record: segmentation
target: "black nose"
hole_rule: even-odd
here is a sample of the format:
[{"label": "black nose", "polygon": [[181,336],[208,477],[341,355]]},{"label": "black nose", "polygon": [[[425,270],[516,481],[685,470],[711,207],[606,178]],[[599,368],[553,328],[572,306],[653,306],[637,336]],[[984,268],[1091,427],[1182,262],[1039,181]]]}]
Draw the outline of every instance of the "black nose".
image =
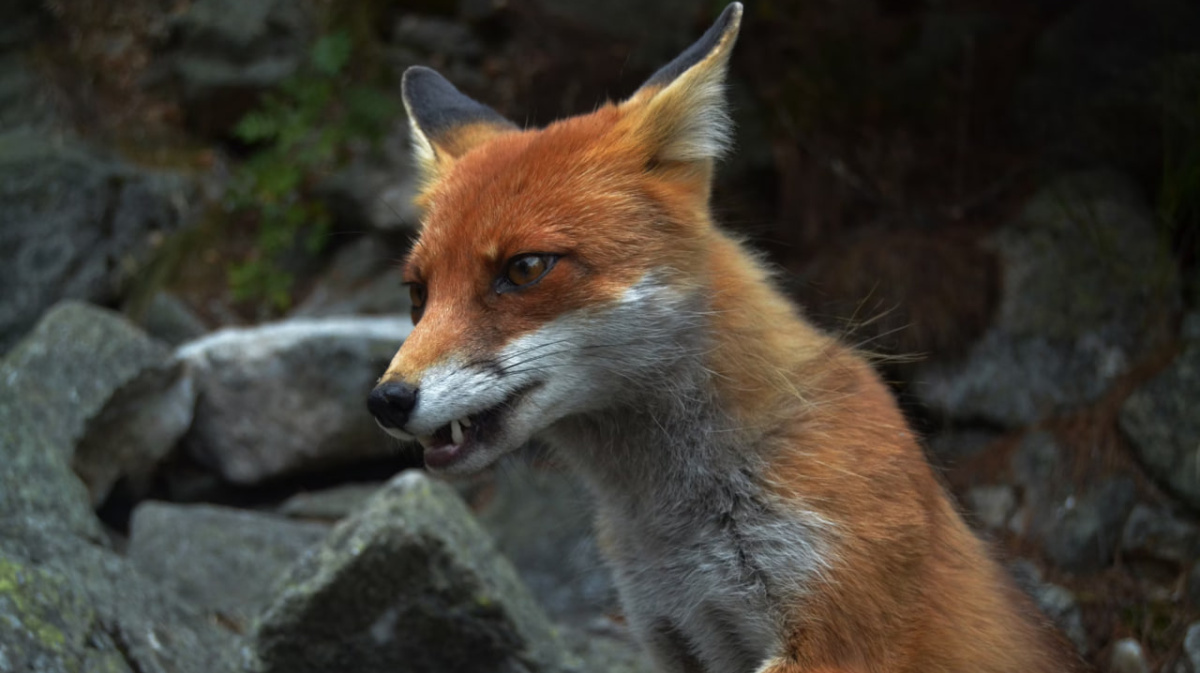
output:
[{"label": "black nose", "polygon": [[417,396],[417,389],[413,386],[400,382],[385,382],[374,388],[368,397],[367,404],[369,411],[385,426],[398,429],[403,428],[407,421],[410,412],[415,407]]}]

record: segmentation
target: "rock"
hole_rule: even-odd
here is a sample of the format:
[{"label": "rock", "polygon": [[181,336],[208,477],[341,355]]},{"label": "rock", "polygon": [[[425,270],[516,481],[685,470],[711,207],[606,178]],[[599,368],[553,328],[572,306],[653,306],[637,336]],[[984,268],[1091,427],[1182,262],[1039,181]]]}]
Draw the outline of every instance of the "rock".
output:
[{"label": "rock", "polygon": [[314,288],[292,313],[292,317],[322,317],[342,315],[408,315],[411,309],[409,292],[403,285],[403,278],[397,260],[401,252],[376,237],[367,236],[350,243],[337,252],[328,269],[314,284]]},{"label": "rock", "polygon": [[52,527],[33,530],[0,528],[0,624],[0,670],[17,672],[128,671],[140,673],[209,673],[228,669],[235,636],[211,623],[200,614],[134,570],[127,561],[111,551]]},{"label": "rock", "polygon": [[208,505],[176,505],[147,501],[138,506],[132,516],[127,555],[138,570],[171,590],[191,605],[226,624],[248,627],[254,617],[271,603],[276,581],[301,555],[324,539],[330,528],[321,524],[297,522],[275,515]]},{"label": "rock", "polygon": [[71,471],[72,450],[88,415],[102,407],[113,383],[143,365],[144,350],[119,337],[122,331],[134,331],[123,320],[103,311],[69,303],[54,310],[31,336],[0,362],[0,487],[0,625],[0,670],[17,672],[124,671],[140,673],[205,673],[224,669],[232,637],[131,568],[125,560],[107,548],[107,539],[94,515],[86,487]]},{"label": "rock", "polygon": [[0,232],[0,285],[6,289],[0,301],[0,353],[9,348],[36,321],[37,317],[59,299],[84,299],[101,303],[115,302],[149,261],[158,243],[169,233],[181,227],[193,190],[188,182],[177,176],[145,172],[102,156],[71,140],[60,140],[24,129],[0,134]]},{"label": "rock", "polygon": [[351,515],[363,508],[368,501],[380,490],[383,484],[367,483],[365,484],[348,484],[324,490],[300,493],[286,500],[278,509],[279,514],[298,519],[325,521],[338,521]]},{"label": "rock", "polygon": [[508,562],[496,550],[451,488],[410,470],[393,479],[363,511],[341,523],[315,552],[304,556],[285,579],[275,602],[262,616],[252,636],[246,659],[248,670],[298,672],[342,670],[370,673],[386,671],[558,671],[568,666],[562,644]]},{"label": "rock", "polygon": [[999,312],[992,326],[964,357],[956,361],[932,361],[919,366],[913,390],[933,411],[952,419],[982,421],[1007,427],[1020,427],[1093,401],[1146,350],[1168,339],[1165,318],[1180,301],[1176,267],[1158,235],[1153,214],[1131,181],[1115,173],[1095,171],[1068,175],[1034,196],[1017,219],[994,235],[990,243],[1001,259],[1004,281]]},{"label": "rock", "polygon": [[605,615],[619,612],[614,579],[602,560],[593,532],[593,514],[584,488],[568,472],[532,467],[522,455],[505,461],[495,476],[494,493],[478,511],[480,522],[491,534],[498,549],[512,561],[522,579],[550,616],[557,621],[582,627]]},{"label": "rock", "polygon": [[1135,639],[1125,638],[1116,642],[1113,646],[1108,670],[1112,673],[1149,673],[1149,667],[1142,647]]},{"label": "rock", "polygon": [[1191,666],[1193,672],[1200,672],[1200,622],[1194,622],[1188,626],[1183,643],[1186,657]]},{"label": "rock", "polygon": [[365,407],[365,398],[412,327],[408,318],[341,318],[292,320],[250,328],[228,328],[179,348],[176,355],[192,369],[200,395],[193,424],[183,443],[196,460],[215,469],[227,480],[236,484],[252,484],[266,479],[393,452],[395,443],[380,431]]},{"label": "rock", "polygon": [[413,232],[418,228],[420,215],[414,203],[419,187],[418,178],[408,151],[407,129],[394,135],[388,146],[404,145],[404,153],[388,153],[381,156],[360,155],[318,185],[317,192],[329,207],[336,225],[344,231],[402,231]]},{"label": "rock", "polygon": [[1061,568],[1074,572],[1093,572],[1108,566],[1112,561],[1120,536],[1121,526],[1133,505],[1136,489],[1131,479],[1123,476],[1104,480],[1090,486],[1078,496],[1066,496],[1050,517],[1040,517],[1034,528],[1048,557]]},{"label": "rock", "polygon": [[1066,472],[1062,451],[1051,434],[1039,431],[1027,434],[1012,455],[1010,469],[1014,482],[1023,489],[1023,502],[1010,527],[1019,534],[1029,534],[1040,543],[1047,556],[1059,567],[1074,572],[1093,572],[1110,564],[1121,536],[1121,528],[1134,504],[1136,489],[1132,480],[1123,475],[1098,477],[1077,488]]},{"label": "rock", "polygon": [[48,410],[54,447],[87,484],[94,505],[102,501],[119,478],[128,478],[136,490],[146,483],[151,473],[189,427],[196,396],[192,384],[166,346],[150,338],[118,314],[77,302],[63,302],[48,312],[29,335],[0,362],[0,385],[17,396],[56,401]]},{"label": "rock", "polygon": [[1086,631],[1083,626],[1082,615],[1075,597],[1069,590],[1061,586],[1044,581],[1040,570],[1031,561],[1019,560],[1010,565],[1010,570],[1018,585],[1027,592],[1042,611],[1055,623],[1082,654],[1087,654],[1089,647]]},{"label": "rock", "polygon": [[1147,471],[1161,484],[1193,508],[1200,508],[1200,414],[1195,413],[1200,406],[1200,340],[1186,346],[1183,352],[1163,371],[1129,396],[1121,408],[1119,422]]},{"label": "rock", "polygon": [[168,56],[174,75],[180,85],[191,123],[206,134],[225,135],[255,103],[262,92],[278,84],[297,70],[306,57],[315,29],[310,4],[285,0],[200,0],[192,4],[172,25],[172,42]]},{"label": "rock", "polygon": [[209,330],[202,320],[179,298],[167,292],[157,292],[137,323],[151,336],[173,346],[177,346],[205,335]]},{"label": "rock", "polygon": [[985,528],[995,530],[1004,528],[1016,509],[1016,495],[1013,488],[1007,485],[977,486],[969,490],[965,497],[966,505]]},{"label": "rock", "polygon": [[1175,517],[1167,512],[1155,510],[1145,505],[1137,505],[1129,516],[1122,535],[1121,546],[1123,552],[1128,555],[1141,556],[1183,564],[1190,562],[1200,557],[1200,526]]},{"label": "rock", "polygon": [[[25,55],[0,53],[0,131],[16,129],[53,128],[59,120],[59,115],[50,86],[38,73]],[[0,35],[0,43],[4,37]],[[0,26],[6,25],[0,21]]]}]

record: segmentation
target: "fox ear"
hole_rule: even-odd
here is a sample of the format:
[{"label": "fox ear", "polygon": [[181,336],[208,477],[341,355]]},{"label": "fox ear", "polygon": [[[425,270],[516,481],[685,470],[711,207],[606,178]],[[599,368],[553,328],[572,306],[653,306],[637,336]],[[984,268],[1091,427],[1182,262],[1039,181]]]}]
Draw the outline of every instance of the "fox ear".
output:
[{"label": "fox ear", "polygon": [[716,21],[700,39],[648,79],[634,95],[621,106],[628,111],[643,144],[655,152],[652,159],[659,162],[693,162],[717,159],[731,144],[732,124],[725,106],[724,84],[728,61],[738,34],[743,10],[741,3],[735,2],[728,6]]},{"label": "fox ear", "polygon": [[401,85],[403,101],[410,121],[412,142],[417,163],[426,180],[433,180],[459,157],[474,147],[499,134],[515,131],[517,127],[494,110],[464,95],[435,70],[415,65],[404,72]]}]

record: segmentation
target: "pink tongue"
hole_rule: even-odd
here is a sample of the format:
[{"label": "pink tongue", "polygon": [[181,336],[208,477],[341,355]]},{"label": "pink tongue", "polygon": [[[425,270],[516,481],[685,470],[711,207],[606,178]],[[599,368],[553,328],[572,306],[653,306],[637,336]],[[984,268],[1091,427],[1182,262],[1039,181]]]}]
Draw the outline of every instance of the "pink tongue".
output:
[{"label": "pink tongue", "polygon": [[447,466],[456,461],[460,456],[462,452],[462,446],[450,444],[427,449],[425,450],[424,455],[426,465],[435,469]]}]

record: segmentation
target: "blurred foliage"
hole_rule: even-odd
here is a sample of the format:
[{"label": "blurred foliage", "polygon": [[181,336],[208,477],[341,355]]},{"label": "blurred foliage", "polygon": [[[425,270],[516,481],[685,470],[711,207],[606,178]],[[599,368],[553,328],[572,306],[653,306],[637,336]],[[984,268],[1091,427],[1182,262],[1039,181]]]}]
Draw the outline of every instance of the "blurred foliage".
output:
[{"label": "blurred foliage", "polygon": [[261,104],[245,116],[235,128],[235,137],[257,149],[236,171],[226,201],[234,212],[251,218],[258,229],[255,248],[246,259],[229,266],[229,283],[236,300],[265,302],[273,310],[284,310],[290,305],[294,278],[281,262],[286,255],[300,251],[315,255],[325,246],[332,218],[325,204],[314,194],[318,180],[346,164],[351,146],[364,141],[376,145],[399,113],[399,106],[383,88],[362,81],[347,68],[355,50],[349,31],[338,31],[317,38],[303,67],[262,98]]}]

